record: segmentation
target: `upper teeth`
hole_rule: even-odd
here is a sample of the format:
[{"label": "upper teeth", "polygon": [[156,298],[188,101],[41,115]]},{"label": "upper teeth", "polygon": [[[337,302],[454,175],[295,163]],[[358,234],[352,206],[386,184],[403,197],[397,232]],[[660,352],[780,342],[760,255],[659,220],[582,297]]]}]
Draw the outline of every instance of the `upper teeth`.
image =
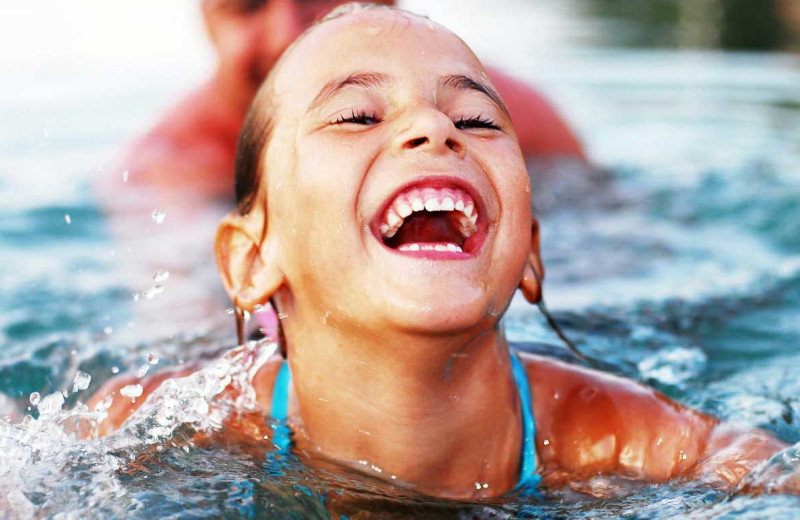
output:
[{"label": "upper teeth", "polygon": [[386,238],[390,238],[394,236],[403,224],[405,218],[417,212],[451,212],[456,211],[461,214],[458,218],[458,229],[464,238],[468,238],[477,232],[477,223],[478,215],[474,202],[469,194],[458,189],[444,188],[413,188],[399,194],[388,207],[384,214],[380,227],[381,235]]}]

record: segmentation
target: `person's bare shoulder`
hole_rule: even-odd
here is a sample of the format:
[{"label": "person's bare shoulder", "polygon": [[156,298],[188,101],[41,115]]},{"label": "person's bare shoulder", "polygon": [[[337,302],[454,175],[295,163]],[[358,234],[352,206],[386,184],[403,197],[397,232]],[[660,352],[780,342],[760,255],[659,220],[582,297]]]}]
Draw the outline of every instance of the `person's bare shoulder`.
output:
[{"label": "person's bare shoulder", "polygon": [[664,481],[689,471],[703,455],[711,431],[717,423],[715,419],[679,404],[650,388],[627,379],[543,357],[521,354],[529,376],[537,433],[537,451],[544,468],[566,471],[573,475],[593,476],[599,473],[614,473],[652,481]]},{"label": "person's bare shoulder", "polygon": [[[233,190],[233,171],[237,138],[241,123],[241,115],[226,108],[215,94],[211,85],[206,85],[188,96],[164,114],[160,121],[146,133],[134,141],[125,154],[119,170],[128,172],[126,177],[127,187],[134,185],[146,187],[161,191],[179,191],[184,197],[188,193],[211,199],[231,198]],[[119,174],[111,179],[111,185],[121,188]]]},{"label": "person's bare shoulder", "polygon": [[[110,399],[110,406],[106,409],[107,417],[98,425],[98,436],[103,437],[109,435],[121,427],[124,422],[167,380],[189,376],[202,368],[201,364],[193,364],[173,368],[140,378],[134,374],[124,374],[107,381],[92,397],[87,404],[93,410],[100,402]],[[277,374],[283,360],[280,356],[276,354],[269,358],[253,377],[252,384],[255,390],[257,405],[264,414],[269,414],[271,407],[272,391]],[[137,385],[142,386],[125,395],[122,389]]]}]

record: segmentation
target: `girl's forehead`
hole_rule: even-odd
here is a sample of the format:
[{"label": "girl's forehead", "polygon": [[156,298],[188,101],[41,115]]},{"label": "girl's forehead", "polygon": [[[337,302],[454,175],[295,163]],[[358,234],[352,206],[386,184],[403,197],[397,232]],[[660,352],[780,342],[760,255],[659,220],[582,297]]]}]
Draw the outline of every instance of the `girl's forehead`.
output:
[{"label": "girl's forehead", "polygon": [[407,13],[378,9],[346,15],[324,23],[312,30],[292,49],[282,64],[275,79],[273,92],[282,98],[284,94],[309,99],[326,83],[335,78],[358,72],[380,72],[398,76],[442,73],[454,71],[484,73],[483,66],[462,40],[445,28],[426,19]]}]

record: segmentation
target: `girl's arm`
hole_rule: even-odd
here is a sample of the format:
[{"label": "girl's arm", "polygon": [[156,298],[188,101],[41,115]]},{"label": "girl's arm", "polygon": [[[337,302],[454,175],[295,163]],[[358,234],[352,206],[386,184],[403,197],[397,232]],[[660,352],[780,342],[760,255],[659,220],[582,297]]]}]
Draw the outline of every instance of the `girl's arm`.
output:
[{"label": "girl's arm", "polygon": [[544,358],[526,357],[532,392],[532,397],[537,426],[537,448],[545,471],[552,469],[579,477],[589,478],[598,474],[616,474],[660,483],[680,476],[696,478],[710,485],[725,487],[733,487],[756,465],[787,446],[770,434],[758,429],[734,427],[717,419],[677,403],[652,389],[626,379]]}]

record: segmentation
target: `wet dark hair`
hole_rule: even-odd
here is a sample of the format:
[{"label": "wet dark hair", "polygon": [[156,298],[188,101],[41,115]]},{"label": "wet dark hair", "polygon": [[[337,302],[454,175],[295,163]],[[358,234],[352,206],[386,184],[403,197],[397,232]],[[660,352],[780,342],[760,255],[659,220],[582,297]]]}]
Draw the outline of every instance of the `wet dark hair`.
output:
[{"label": "wet dark hair", "polygon": [[335,8],[304,31],[283,53],[266,78],[248,109],[238,141],[235,162],[235,192],[237,208],[240,214],[245,215],[252,209],[260,186],[260,180],[265,172],[263,161],[273,125],[274,109],[272,102],[272,79],[286,57],[298,43],[317,27],[332,20],[351,14],[367,10],[381,9],[421,18],[421,16],[390,5],[362,2],[351,2]]},{"label": "wet dark hair", "polygon": [[239,135],[235,160],[235,193],[237,207],[241,215],[246,215],[252,208],[260,183],[260,176],[262,169],[262,160],[272,129],[273,109],[268,100],[272,97],[267,92],[266,82],[261,88],[251,104],[244,121],[242,130]]}]

